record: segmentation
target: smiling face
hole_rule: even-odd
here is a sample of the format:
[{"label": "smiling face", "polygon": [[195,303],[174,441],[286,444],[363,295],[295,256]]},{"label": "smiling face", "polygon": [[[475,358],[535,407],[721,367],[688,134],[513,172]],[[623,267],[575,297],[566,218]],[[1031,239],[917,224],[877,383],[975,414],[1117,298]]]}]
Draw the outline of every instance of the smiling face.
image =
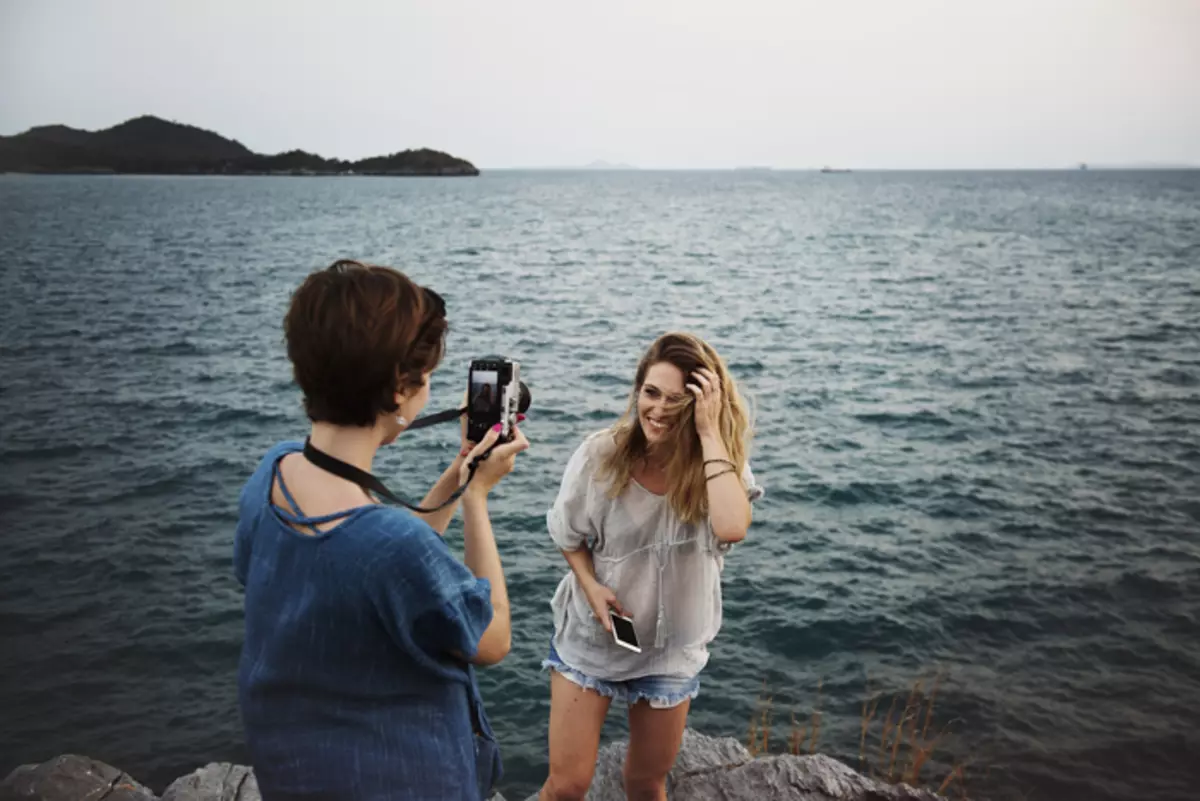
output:
[{"label": "smiling face", "polygon": [[668,362],[657,362],[649,367],[639,392],[637,400],[638,421],[648,443],[652,447],[664,441],[668,436],[677,419],[677,413],[671,409],[687,399],[684,375],[679,368]]}]

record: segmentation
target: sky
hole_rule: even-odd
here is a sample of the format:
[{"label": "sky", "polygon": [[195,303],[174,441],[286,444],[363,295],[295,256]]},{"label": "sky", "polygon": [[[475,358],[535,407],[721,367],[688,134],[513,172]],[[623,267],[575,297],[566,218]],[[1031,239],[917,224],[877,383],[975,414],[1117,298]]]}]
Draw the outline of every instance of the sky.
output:
[{"label": "sky", "polygon": [[1054,168],[1076,165],[1200,165],[1200,0],[429,0],[337,0],[276,2],[208,0],[0,0],[0,135],[51,122],[97,130],[146,113],[218,131],[264,154],[298,148],[348,160],[422,146],[449,151],[484,168],[570,166],[605,160],[647,168],[816,167],[827,165],[860,169]]}]

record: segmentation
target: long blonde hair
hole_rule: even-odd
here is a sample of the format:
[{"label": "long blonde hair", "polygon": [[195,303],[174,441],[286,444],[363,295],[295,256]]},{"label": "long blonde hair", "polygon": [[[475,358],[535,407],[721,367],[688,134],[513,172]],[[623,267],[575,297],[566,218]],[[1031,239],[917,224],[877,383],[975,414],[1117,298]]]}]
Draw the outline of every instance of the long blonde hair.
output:
[{"label": "long blonde hair", "polygon": [[[610,430],[616,447],[605,454],[599,466],[599,475],[610,482],[609,493],[614,498],[628,488],[635,466],[648,454],[648,442],[641,426],[638,411],[638,399],[649,369],[656,364],[666,362],[682,371],[686,383],[697,369],[706,368],[716,375],[720,383],[722,402],[719,417],[720,436],[740,476],[746,464],[752,432],[750,418],[736,384],[719,354],[699,337],[684,332],[672,332],[660,336],[639,361],[628,409]],[[694,424],[694,397],[689,392],[687,398],[666,408],[673,423],[662,446],[666,457],[667,496],[673,511],[682,522],[693,524],[702,521],[708,514],[706,478],[701,445]]]}]

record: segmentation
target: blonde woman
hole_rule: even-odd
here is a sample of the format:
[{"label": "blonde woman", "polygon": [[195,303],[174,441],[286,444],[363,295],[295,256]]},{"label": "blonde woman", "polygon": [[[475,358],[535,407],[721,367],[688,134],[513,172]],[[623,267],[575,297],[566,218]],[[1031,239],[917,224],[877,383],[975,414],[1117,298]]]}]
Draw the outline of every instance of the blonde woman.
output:
[{"label": "blonde woman", "polygon": [[[726,551],[745,536],[751,521],[750,503],[762,495],[748,464],[749,421],[741,397],[719,354],[700,338],[684,333],[669,333],[656,340],[639,362],[628,412],[611,428],[588,436],[569,460],[556,501],[548,514],[548,532],[571,566],[552,599],[555,631],[545,667],[551,668],[550,769],[539,799],[546,801],[583,799],[591,783],[603,723],[614,698],[628,704],[630,743],[623,773],[628,799],[666,800],[666,777],[675,760],[691,700],[699,693],[699,674],[708,660],[707,645],[719,631],[722,618],[720,576]],[[640,652],[623,647],[614,640],[610,610],[631,619]]]}]

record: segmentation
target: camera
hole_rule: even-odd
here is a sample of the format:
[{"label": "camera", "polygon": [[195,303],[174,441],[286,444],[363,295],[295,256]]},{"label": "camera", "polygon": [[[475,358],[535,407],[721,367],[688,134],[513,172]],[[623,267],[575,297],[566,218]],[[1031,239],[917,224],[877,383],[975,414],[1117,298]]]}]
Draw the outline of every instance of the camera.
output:
[{"label": "camera", "polygon": [[471,442],[480,442],[497,423],[502,426],[498,442],[507,442],[512,440],[518,414],[530,405],[522,396],[528,397],[528,391],[520,380],[520,362],[497,356],[473,359],[469,366],[467,408],[467,436]]}]

